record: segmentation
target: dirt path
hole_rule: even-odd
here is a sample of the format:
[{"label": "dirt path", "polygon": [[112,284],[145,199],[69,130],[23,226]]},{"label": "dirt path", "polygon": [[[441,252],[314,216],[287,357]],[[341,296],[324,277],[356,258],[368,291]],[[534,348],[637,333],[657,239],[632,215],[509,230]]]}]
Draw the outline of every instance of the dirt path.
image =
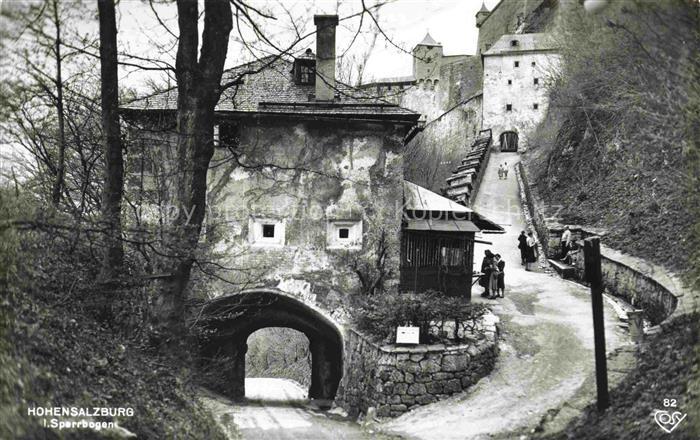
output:
[{"label": "dirt path", "polygon": [[203,391],[202,400],[232,439],[269,440],[295,440],[299,439],[320,440],[351,440],[371,438],[371,433],[364,431],[359,424],[337,417],[316,409],[306,400],[306,391],[299,387],[295,382],[283,379],[261,378],[246,379],[247,403],[235,403],[226,398]]},{"label": "dirt path", "polygon": [[[495,313],[500,316],[502,333],[501,351],[495,370],[466,393],[410,412],[383,425],[386,432],[397,433],[409,438],[442,439],[516,438],[534,427],[546,412],[571,398],[594,371],[591,306],[587,289],[546,273],[525,271],[520,264],[517,236],[525,228],[513,166],[519,159],[517,153],[495,153],[491,158],[475,204],[476,211],[505,226],[506,234],[482,235],[482,239],[493,242],[493,245],[476,245],[475,260],[479,266],[485,248],[501,254],[505,260],[506,298],[498,300],[480,299],[481,288],[475,288],[474,301],[491,303]],[[605,320],[607,349],[611,351],[627,341],[625,334],[618,328],[617,316],[606,303]],[[510,169],[507,180],[499,180],[497,173],[498,165],[506,161]],[[596,397],[589,379],[590,397]]]}]

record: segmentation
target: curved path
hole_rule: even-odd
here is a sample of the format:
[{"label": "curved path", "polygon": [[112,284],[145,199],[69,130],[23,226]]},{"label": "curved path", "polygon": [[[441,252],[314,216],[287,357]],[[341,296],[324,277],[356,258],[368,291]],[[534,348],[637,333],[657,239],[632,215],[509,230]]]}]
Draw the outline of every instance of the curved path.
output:
[{"label": "curved path", "polygon": [[295,382],[286,379],[266,378],[245,378],[246,402],[238,403],[202,389],[200,399],[211,412],[229,438],[249,440],[355,440],[371,438],[371,433],[364,431],[360,425],[351,421],[317,409],[306,398],[308,393]]},{"label": "curved path", "polygon": [[[590,297],[587,289],[543,272],[527,272],[521,267],[517,239],[520,232],[526,228],[520,205],[518,185],[513,169],[519,158],[518,153],[492,153],[473,209],[505,227],[506,234],[480,236],[493,245],[476,245],[475,260],[479,266],[485,248],[501,254],[506,261],[505,272],[506,288],[505,299],[489,300],[480,298],[481,287],[476,286],[473,297],[475,302],[489,302],[501,320],[501,351],[494,371],[465,393],[434,404],[419,408],[385,424],[383,429],[409,438],[440,439],[516,438],[530,431],[547,411],[572,398],[586,381],[592,400],[596,392],[591,386],[590,376],[594,373],[593,336]],[[605,319],[607,350],[611,351],[626,342],[626,336],[619,328],[616,314],[606,302]],[[499,180],[497,173],[498,165],[507,161],[510,170],[506,180]]]}]

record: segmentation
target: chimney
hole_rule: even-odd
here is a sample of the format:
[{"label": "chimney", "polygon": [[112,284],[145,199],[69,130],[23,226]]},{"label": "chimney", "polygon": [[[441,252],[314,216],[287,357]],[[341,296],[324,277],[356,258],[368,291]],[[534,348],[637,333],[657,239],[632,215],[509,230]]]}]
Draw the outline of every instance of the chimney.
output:
[{"label": "chimney", "polygon": [[333,101],[335,94],[335,41],[336,27],[339,23],[337,15],[314,15],[314,22],[317,28],[316,65],[315,97],[317,101]]}]

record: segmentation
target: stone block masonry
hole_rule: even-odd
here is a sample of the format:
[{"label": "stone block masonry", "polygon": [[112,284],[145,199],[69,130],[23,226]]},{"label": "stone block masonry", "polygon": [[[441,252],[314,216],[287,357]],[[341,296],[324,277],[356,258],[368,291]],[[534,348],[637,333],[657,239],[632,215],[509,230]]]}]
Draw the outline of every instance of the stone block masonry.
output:
[{"label": "stone block masonry", "polygon": [[486,313],[482,319],[483,330],[478,339],[457,345],[436,344],[432,345],[403,346],[375,344],[353,329],[346,331],[344,353],[344,374],[334,402],[354,417],[372,407],[376,408],[378,417],[396,417],[419,406],[429,404],[463,391],[491,372],[495,364],[498,351],[497,342],[498,337],[497,324],[498,319],[491,313]]}]

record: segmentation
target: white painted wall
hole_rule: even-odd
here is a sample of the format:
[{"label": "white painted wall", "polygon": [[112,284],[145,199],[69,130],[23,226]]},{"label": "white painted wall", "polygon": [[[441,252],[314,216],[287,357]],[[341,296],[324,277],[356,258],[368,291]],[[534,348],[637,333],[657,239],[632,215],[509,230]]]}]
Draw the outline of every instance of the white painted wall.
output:
[{"label": "white painted wall", "polygon": [[[526,148],[529,135],[546,114],[548,104],[547,99],[547,86],[555,70],[559,66],[560,56],[551,52],[530,52],[484,56],[483,104],[483,129],[492,128],[495,143],[499,141],[500,134],[505,131],[516,131],[519,136],[519,150]],[[507,103],[512,105],[512,111],[506,111]],[[534,78],[539,78],[539,85],[534,85]],[[515,60],[519,62],[519,67],[514,67]],[[534,104],[538,104],[538,108],[534,110]],[[512,84],[507,84],[510,79]]]}]

